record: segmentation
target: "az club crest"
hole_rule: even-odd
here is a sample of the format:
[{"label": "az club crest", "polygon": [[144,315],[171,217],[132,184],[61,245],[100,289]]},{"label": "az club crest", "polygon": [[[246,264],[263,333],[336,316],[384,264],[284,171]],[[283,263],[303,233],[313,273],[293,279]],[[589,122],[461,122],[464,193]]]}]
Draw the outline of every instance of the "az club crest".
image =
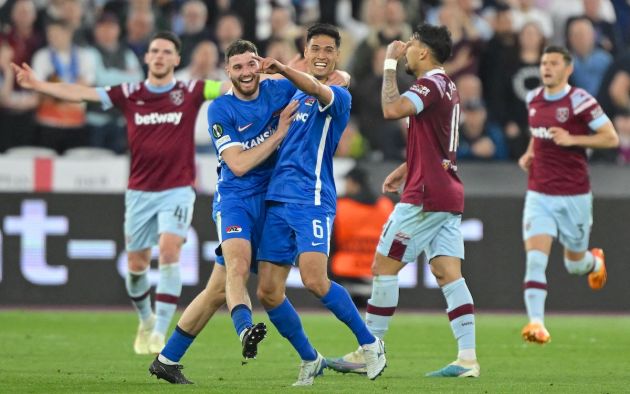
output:
[{"label": "az club crest", "polygon": [[178,106],[182,104],[184,100],[184,95],[182,90],[180,89],[176,89],[178,90],[174,90],[169,93],[169,96],[171,100],[174,105]]},{"label": "az club crest", "polygon": [[569,117],[569,108],[565,107],[561,107],[556,109],[556,119],[561,123],[563,123],[567,121]]}]

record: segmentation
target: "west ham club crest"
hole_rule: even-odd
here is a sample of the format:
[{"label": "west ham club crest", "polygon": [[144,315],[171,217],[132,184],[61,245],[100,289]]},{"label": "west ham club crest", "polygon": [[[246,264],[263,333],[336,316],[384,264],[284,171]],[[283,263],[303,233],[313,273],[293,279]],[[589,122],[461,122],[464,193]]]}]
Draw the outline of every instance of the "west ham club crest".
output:
[{"label": "west ham club crest", "polygon": [[569,108],[565,107],[561,107],[556,109],[556,119],[561,123],[563,123],[567,121],[569,117]]},{"label": "west ham club crest", "polygon": [[169,95],[171,100],[174,105],[178,106],[182,104],[184,100],[184,95],[182,90],[181,89],[177,89],[170,92]]}]

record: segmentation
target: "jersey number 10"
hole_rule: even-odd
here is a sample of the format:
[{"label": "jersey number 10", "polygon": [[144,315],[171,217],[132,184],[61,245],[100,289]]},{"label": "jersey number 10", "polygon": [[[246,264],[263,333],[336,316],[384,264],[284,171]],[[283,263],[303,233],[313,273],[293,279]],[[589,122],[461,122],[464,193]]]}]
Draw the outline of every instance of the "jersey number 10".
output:
[{"label": "jersey number 10", "polygon": [[456,152],[457,150],[459,139],[459,131],[460,109],[460,104],[458,103],[454,105],[451,117],[450,137],[449,148],[449,152]]}]

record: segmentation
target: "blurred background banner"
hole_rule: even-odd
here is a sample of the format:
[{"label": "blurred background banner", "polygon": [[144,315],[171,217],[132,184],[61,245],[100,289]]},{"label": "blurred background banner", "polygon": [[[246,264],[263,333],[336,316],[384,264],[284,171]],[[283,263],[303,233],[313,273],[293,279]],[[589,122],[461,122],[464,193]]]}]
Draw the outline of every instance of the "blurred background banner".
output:
[{"label": "blurred background banner", "polygon": [[[90,189],[91,181],[78,182],[65,179],[74,173],[63,171],[56,174],[52,184],[74,184],[58,193],[0,192],[0,306],[73,306],[77,305],[128,306],[124,285],[124,272],[126,265],[123,236],[124,196],[122,192],[96,193]],[[468,195],[462,229],[466,240],[466,260],[462,268],[478,308],[497,310],[523,310],[522,283],[525,260],[521,237],[521,218],[525,177],[515,165],[469,165],[462,168]],[[590,245],[605,248],[609,272],[609,283],[603,291],[594,294],[588,287],[585,279],[568,275],[563,267],[560,246],[554,246],[548,270],[549,284],[553,289],[547,300],[548,310],[627,311],[630,307],[627,280],[630,275],[630,230],[630,181],[627,173],[617,173],[617,167],[594,167],[592,173],[595,197],[594,210],[595,219]],[[184,288],[180,305],[185,305],[204,287],[214,262],[217,236],[211,217],[212,195],[203,187],[198,193],[192,226],[181,259]],[[423,261],[417,266],[410,266],[401,272],[400,308],[444,309],[443,298]],[[319,307],[319,302],[300,287],[298,274],[293,273],[290,277],[288,294],[297,307]],[[380,181],[396,163],[368,166],[374,188],[378,189]],[[212,173],[213,167],[209,162],[201,166],[202,173]],[[113,177],[105,183],[117,186],[120,181]],[[350,163],[340,161],[339,172]],[[338,182],[338,189],[344,189],[343,181]],[[250,285],[255,286],[256,280],[253,276]],[[108,166],[115,172],[117,167]]]}]

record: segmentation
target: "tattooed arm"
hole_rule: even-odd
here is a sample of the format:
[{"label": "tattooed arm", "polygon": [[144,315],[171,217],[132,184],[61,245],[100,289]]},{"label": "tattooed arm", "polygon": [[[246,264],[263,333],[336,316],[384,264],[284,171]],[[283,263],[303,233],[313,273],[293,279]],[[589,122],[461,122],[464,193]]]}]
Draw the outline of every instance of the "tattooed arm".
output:
[{"label": "tattooed arm", "polygon": [[[390,69],[386,67],[384,71],[382,88],[381,93],[382,106],[383,114],[385,119],[399,119],[416,114],[416,110],[414,104],[408,99],[400,95],[397,84],[395,69]],[[387,46],[386,63],[392,60],[397,61],[405,52],[407,48],[406,44],[400,41],[395,41]]]}]

